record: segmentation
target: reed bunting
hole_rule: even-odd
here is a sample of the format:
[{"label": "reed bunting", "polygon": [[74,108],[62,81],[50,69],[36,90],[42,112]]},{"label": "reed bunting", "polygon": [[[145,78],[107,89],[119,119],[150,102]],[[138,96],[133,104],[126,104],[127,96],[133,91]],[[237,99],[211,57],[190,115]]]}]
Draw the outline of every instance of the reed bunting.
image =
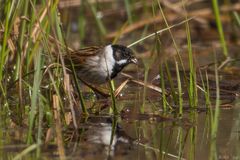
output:
[{"label": "reed bunting", "polygon": [[67,64],[71,64],[71,61],[74,66],[74,68],[79,79],[88,83],[95,84],[102,84],[106,82],[111,79],[115,78],[120,71],[126,66],[131,63],[137,63],[137,59],[135,58],[132,50],[122,45],[112,44],[109,45],[100,47],[96,46],[85,48],[76,51],[70,52],[64,56],[64,60],[65,59]]}]

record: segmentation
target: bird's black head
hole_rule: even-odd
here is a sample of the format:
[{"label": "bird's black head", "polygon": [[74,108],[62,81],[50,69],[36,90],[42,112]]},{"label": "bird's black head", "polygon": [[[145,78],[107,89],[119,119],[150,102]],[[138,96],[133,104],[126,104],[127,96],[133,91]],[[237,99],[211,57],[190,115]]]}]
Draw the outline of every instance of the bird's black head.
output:
[{"label": "bird's black head", "polygon": [[120,45],[114,44],[116,45],[112,45],[114,59],[116,60],[116,64],[117,63],[121,66],[125,66],[130,63],[135,63],[135,64],[137,63],[137,59],[134,56],[133,51],[125,46],[121,45]]},{"label": "bird's black head", "polygon": [[112,45],[113,52],[113,56],[116,62],[113,69],[113,74],[112,72],[111,78],[113,78],[127,65],[131,63],[137,64],[137,60],[134,56],[133,51],[125,46],[121,45],[114,44],[116,45]]}]

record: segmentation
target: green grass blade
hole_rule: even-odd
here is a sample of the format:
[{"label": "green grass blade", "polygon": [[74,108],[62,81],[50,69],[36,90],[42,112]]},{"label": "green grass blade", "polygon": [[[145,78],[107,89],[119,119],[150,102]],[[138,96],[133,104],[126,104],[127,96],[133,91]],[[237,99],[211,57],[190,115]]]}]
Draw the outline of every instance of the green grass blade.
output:
[{"label": "green grass blade", "polygon": [[228,50],[227,45],[226,43],[224,34],[222,24],[220,17],[220,13],[219,8],[218,0],[212,0],[214,14],[215,14],[216,21],[217,27],[219,34],[220,38],[221,46],[223,50],[223,53],[227,58],[228,54]]},{"label": "green grass blade", "polygon": [[181,77],[180,76],[178,64],[179,63],[175,62],[177,76],[177,80],[178,84],[177,82],[178,86],[178,93],[179,101],[178,99],[179,103],[179,115],[182,116],[183,112],[183,105],[182,90]]},{"label": "green grass blade", "polygon": [[43,62],[42,59],[41,51],[39,51],[39,52],[36,56],[34,66],[35,64],[35,70],[36,70],[34,74],[33,86],[31,100],[31,107],[29,115],[29,127],[27,139],[27,142],[29,145],[32,141],[32,135],[34,123],[37,111],[37,107],[39,107],[37,102],[39,97],[38,94],[39,96],[40,85],[42,77],[42,70],[41,70]]},{"label": "green grass blade", "polygon": [[99,30],[102,36],[105,36],[107,32],[105,27],[102,21],[100,16],[97,11],[96,6],[95,8],[94,4],[90,4],[86,1],[88,4],[88,5],[90,8],[94,16]]},{"label": "green grass blade", "polygon": [[128,21],[131,25],[133,23],[131,11],[131,2],[130,4],[129,0],[124,0],[125,7],[127,12],[128,20]]},{"label": "green grass blade", "polygon": [[37,148],[41,146],[38,144],[33,144],[31,145],[18,154],[12,159],[15,160],[19,160],[23,159],[24,155],[25,156]]}]

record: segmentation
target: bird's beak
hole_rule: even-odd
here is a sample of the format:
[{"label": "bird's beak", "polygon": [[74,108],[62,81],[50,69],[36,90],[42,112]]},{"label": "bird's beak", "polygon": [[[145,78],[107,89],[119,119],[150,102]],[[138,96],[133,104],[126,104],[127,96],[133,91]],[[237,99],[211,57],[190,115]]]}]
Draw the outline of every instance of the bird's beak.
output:
[{"label": "bird's beak", "polygon": [[132,63],[137,64],[138,62],[138,61],[134,56],[131,60]]}]

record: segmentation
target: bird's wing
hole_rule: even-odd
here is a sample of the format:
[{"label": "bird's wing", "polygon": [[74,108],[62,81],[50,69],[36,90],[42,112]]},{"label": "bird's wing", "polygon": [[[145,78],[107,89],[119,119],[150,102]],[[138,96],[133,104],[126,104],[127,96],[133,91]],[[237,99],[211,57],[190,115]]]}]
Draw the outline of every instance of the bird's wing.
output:
[{"label": "bird's wing", "polygon": [[67,62],[71,62],[71,60],[74,65],[80,65],[85,63],[83,62],[87,62],[86,61],[90,56],[94,56],[98,54],[101,54],[103,51],[104,47],[100,46],[102,47],[96,46],[92,46],[94,47],[89,47],[80,49],[75,51],[70,52],[65,55],[64,58]]}]

